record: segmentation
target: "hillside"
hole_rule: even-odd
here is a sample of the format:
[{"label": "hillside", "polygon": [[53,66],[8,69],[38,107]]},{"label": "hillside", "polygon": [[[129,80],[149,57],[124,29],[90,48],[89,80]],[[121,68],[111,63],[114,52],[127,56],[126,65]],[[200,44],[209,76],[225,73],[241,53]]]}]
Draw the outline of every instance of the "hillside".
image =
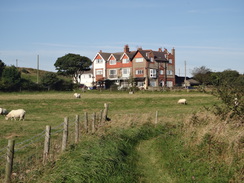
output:
[{"label": "hillside", "polygon": [[[38,72],[37,71],[37,69],[29,68],[22,67],[18,67],[18,69],[21,73],[21,77],[25,79],[30,80],[34,82],[37,82],[37,73],[40,73],[39,74],[39,79],[38,79],[40,83],[40,81],[42,76],[43,76],[47,73],[54,73],[56,72],[52,72],[43,70],[38,70]],[[57,76],[61,79],[67,80],[71,80],[69,78],[62,76]]]}]

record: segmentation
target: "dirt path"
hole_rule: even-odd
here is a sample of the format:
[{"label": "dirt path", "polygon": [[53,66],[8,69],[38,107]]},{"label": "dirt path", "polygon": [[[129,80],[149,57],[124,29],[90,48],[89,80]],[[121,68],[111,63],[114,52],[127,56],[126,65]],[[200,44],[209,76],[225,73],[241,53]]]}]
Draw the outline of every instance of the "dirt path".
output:
[{"label": "dirt path", "polygon": [[160,157],[160,150],[156,145],[155,140],[156,142],[156,138],[151,139],[143,141],[139,144],[137,148],[137,152],[139,156],[138,171],[144,176],[140,178],[140,182],[145,183],[171,183],[175,182],[174,180],[168,173],[163,166],[163,163]]}]

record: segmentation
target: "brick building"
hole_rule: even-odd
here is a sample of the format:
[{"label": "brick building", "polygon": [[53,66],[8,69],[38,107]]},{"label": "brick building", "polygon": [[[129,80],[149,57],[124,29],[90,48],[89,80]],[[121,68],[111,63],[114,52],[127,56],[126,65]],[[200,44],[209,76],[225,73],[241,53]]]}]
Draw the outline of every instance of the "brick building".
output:
[{"label": "brick building", "polygon": [[150,49],[144,51],[141,47],[134,51],[130,51],[129,46],[125,44],[123,52],[107,53],[101,51],[97,53],[92,61],[93,63],[93,73],[96,84],[101,86],[105,86],[106,82],[111,81],[119,86],[123,87],[127,87],[133,84],[138,87],[143,87],[145,90],[149,87],[157,87],[161,86],[173,87],[175,84],[175,49],[173,48],[170,53],[167,49],[162,50],[160,47],[157,51],[150,50]]}]

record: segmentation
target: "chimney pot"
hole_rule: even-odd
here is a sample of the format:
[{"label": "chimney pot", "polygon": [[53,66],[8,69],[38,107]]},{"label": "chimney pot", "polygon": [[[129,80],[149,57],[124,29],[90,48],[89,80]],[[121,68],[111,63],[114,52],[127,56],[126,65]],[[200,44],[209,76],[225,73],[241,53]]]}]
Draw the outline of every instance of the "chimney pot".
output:
[{"label": "chimney pot", "polygon": [[129,52],[129,48],[128,44],[124,46],[124,51],[125,53],[129,53],[130,51]]}]

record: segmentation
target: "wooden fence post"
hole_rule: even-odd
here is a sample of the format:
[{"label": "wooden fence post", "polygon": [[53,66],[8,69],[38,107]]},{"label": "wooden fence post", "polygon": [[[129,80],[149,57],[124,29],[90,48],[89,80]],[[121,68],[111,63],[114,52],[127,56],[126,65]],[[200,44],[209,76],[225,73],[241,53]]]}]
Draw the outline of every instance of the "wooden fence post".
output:
[{"label": "wooden fence post", "polygon": [[79,115],[76,115],[75,124],[75,143],[78,143],[79,141]]},{"label": "wooden fence post", "polygon": [[88,125],[88,115],[86,111],[84,114],[84,125],[85,133],[88,133],[89,132]]},{"label": "wooden fence post", "polygon": [[43,164],[45,164],[48,158],[49,153],[50,149],[50,144],[51,130],[51,126],[47,125],[46,127],[45,138],[44,145],[43,160]]},{"label": "wooden fence post", "polygon": [[100,112],[100,116],[99,119],[100,117],[99,121],[99,125],[102,125],[103,117],[103,110],[101,110]]},{"label": "wooden fence post", "polygon": [[66,118],[65,116],[64,121],[63,136],[62,141],[62,145],[61,152],[64,152],[67,146],[68,138],[68,125],[69,121],[67,116]]},{"label": "wooden fence post", "polygon": [[156,112],[155,124],[159,123],[158,122],[158,111],[156,111]]},{"label": "wooden fence post", "polygon": [[93,113],[93,118],[91,126],[91,131],[93,135],[95,133],[95,129],[96,117],[96,113]]},{"label": "wooden fence post", "polygon": [[11,181],[11,177],[13,165],[14,152],[14,148],[15,142],[14,140],[8,140],[7,153],[6,161],[7,159],[6,166],[5,182],[6,183],[10,183]]},{"label": "wooden fence post", "polygon": [[109,105],[106,103],[104,103],[104,106],[105,108],[103,112],[103,122],[107,121],[108,107]]}]

